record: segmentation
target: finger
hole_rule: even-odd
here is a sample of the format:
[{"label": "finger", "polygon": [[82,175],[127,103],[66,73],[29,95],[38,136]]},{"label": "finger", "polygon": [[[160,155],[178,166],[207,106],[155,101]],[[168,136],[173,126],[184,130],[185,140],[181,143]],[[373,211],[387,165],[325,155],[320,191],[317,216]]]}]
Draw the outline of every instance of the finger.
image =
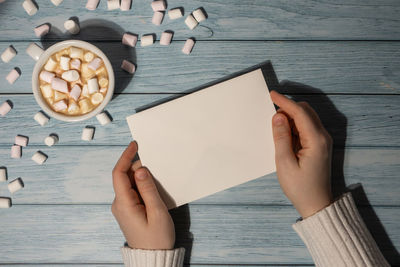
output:
[{"label": "finger", "polygon": [[285,166],[289,167],[293,166],[297,166],[297,159],[294,153],[292,145],[293,142],[292,137],[291,128],[288,119],[283,113],[279,112],[273,116],[272,123],[273,133],[275,148],[275,155],[276,163],[278,168]]},{"label": "finger", "polygon": [[142,164],[140,160],[141,159],[137,160],[134,162],[133,162],[132,166],[132,170],[135,171],[143,166],[142,165]]},{"label": "finger", "polygon": [[113,173],[113,185],[116,196],[123,196],[131,193],[132,185],[129,178],[128,174],[131,164],[131,162],[137,152],[137,146],[136,142],[131,142],[122,154],[120,158],[114,168]]},{"label": "finger", "polygon": [[149,213],[161,209],[166,208],[164,203],[160,196],[157,188],[154,179],[147,168],[143,167],[135,171],[135,180],[140,196],[141,196],[146,207],[146,211]]}]

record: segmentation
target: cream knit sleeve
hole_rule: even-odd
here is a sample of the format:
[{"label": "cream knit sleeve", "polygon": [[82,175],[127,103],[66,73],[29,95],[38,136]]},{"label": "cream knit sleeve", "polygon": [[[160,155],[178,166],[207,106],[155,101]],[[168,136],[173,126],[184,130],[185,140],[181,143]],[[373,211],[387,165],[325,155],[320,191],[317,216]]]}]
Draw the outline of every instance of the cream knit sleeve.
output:
[{"label": "cream knit sleeve", "polygon": [[127,267],[181,267],[183,266],[185,250],[184,248],[180,248],[171,250],[150,250],[132,249],[128,247],[122,247],[121,250],[123,257],[124,265]]},{"label": "cream knit sleeve", "polygon": [[376,244],[361,217],[350,193],[346,193],[338,200],[329,206],[314,215],[296,223],[292,226],[306,245],[311,254],[316,266],[389,266]]}]

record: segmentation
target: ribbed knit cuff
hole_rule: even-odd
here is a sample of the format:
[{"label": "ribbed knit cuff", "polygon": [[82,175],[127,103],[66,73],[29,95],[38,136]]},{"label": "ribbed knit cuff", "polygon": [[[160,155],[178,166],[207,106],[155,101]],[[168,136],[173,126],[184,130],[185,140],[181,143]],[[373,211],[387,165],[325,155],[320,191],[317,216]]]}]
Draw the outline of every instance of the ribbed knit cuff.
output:
[{"label": "ribbed knit cuff", "polygon": [[293,225],[294,230],[296,231],[306,245],[312,256],[316,266],[389,266],[376,244],[361,217],[350,193],[346,193],[338,200],[329,206],[315,214]]},{"label": "ribbed knit cuff", "polygon": [[152,250],[132,249],[128,247],[122,247],[121,250],[123,257],[124,265],[128,267],[182,267],[183,265],[185,250],[184,248],[180,248],[171,250]]}]

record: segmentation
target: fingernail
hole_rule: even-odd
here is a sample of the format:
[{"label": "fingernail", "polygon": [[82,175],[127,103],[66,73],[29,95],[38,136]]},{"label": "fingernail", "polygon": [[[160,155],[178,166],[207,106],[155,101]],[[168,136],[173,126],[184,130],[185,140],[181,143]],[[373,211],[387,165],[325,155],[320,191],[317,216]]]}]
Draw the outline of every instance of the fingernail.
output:
[{"label": "fingernail", "polygon": [[283,115],[278,114],[274,116],[273,119],[273,123],[275,126],[279,126],[283,125],[284,120],[282,116]]},{"label": "fingernail", "polygon": [[147,171],[143,169],[141,169],[137,171],[137,176],[136,174],[137,179],[142,180],[146,179],[147,177]]}]

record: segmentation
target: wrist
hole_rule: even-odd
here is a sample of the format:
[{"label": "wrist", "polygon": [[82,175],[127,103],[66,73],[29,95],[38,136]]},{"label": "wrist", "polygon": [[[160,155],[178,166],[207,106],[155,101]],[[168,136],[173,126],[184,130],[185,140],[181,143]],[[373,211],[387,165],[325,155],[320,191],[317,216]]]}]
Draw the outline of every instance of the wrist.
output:
[{"label": "wrist", "polygon": [[297,210],[303,219],[305,219],[312,216],[322,210],[329,206],[333,203],[333,201],[331,197],[328,197],[328,198],[314,202],[307,205],[305,205],[301,207],[296,207]]}]

